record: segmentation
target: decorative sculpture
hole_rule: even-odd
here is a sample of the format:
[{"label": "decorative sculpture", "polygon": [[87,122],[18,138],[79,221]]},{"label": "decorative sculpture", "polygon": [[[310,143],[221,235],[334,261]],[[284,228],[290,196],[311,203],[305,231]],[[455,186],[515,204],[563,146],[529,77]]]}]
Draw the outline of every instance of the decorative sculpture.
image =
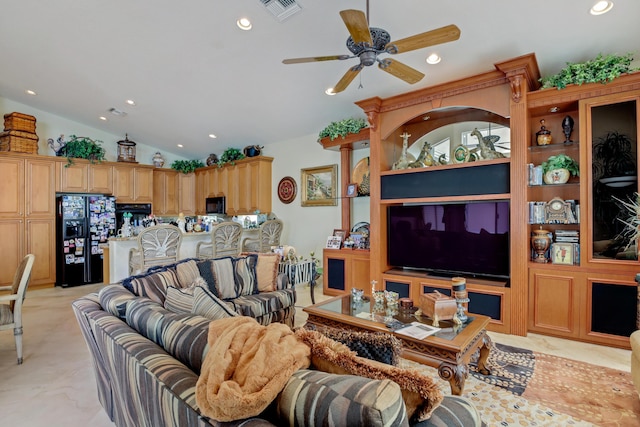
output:
[{"label": "decorative sculpture", "polygon": [[408,139],[411,135],[405,132],[401,135],[403,139],[403,146],[401,154],[399,159],[392,165],[392,170],[400,170],[409,168],[409,164],[412,160],[416,160],[411,155],[407,153],[408,143]]},{"label": "decorative sculpture", "polygon": [[483,159],[494,159],[505,158],[505,155],[495,150],[494,143],[499,140],[499,136],[495,135],[490,135],[483,137],[476,127],[470,134],[477,138],[479,142],[480,154]]}]

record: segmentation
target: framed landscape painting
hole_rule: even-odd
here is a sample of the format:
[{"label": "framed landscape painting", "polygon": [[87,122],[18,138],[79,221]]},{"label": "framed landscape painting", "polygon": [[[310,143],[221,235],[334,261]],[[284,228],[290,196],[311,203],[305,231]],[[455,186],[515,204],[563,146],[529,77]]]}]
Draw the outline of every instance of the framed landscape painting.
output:
[{"label": "framed landscape painting", "polygon": [[337,206],[336,186],[337,178],[337,165],[329,165],[318,167],[301,169],[301,203],[303,207],[308,206]]}]

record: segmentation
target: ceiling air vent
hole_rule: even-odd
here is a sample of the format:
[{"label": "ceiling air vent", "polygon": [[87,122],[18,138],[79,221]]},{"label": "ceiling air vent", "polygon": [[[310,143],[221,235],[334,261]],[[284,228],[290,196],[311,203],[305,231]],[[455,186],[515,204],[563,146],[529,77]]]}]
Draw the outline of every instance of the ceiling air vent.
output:
[{"label": "ceiling air vent", "polygon": [[271,14],[272,14],[281,22],[298,12],[301,11],[301,7],[297,4],[295,0],[259,0]]}]

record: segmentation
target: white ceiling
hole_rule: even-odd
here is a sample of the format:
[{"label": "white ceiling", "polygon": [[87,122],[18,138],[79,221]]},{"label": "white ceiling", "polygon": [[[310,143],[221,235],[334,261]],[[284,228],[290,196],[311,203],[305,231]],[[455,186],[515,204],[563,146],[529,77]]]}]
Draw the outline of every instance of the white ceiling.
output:
[{"label": "white ceiling", "polygon": [[[288,65],[281,64],[284,58],[348,54],[345,42],[349,34],[338,13],[345,9],[366,10],[366,0],[297,0],[303,11],[280,23],[256,0],[54,0],[3,1],[0,22],[0,96],[118,135],[189,158],[205,159],[210,152],[221,154],[226,148],[278,142],[318,132],[333,120],[365,116],[353,102],[375,96],[386,97],[491,70],[494,63],[529,53],[535,53],[543,76],[557,73],[567,62],[581,62],[602,53],[637,54],[640,48],[640,0],[616,0],[612,12],[596,17],[587,12],[596,0],[370,0],[370,25],[387,29],[393,41],[453,23],[462,30],[458,41],[394,56],[400,61],[425,73],[425,79],[412,86],[374,67],[366,67],[345,91],[331,98],[323,92],[334,85],[357,59]],[[240,31],[235,23],[239,17],[248,17],[254,22],[252,31]],[[427,65],[423,59],[435,50],[444,58],[438,66]],[[106,111],[112,107],[128,112],[127,117],[115,117]],[[124,100],[133,98],[138,105],[130,108]],[[37,91],[37,97],[25,95],[25,89]],[[98,116],[108,116],[108,122],[99,121]],[[207,137],[210,132],[219,136],[214,140]]]}]

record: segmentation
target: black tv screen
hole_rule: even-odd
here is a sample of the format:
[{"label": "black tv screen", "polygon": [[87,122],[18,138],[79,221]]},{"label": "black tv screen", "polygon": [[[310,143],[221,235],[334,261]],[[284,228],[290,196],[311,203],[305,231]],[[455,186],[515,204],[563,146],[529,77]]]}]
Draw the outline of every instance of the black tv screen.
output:
[{"label": "black tv screen", "polygon": [[388,206],[388,263],[395,268],[415,269],[450,277],[459,276],[492,279],[508,279],[510,274],[509,247],[509,201],[496,201],[464,202],[413,205]]}]

